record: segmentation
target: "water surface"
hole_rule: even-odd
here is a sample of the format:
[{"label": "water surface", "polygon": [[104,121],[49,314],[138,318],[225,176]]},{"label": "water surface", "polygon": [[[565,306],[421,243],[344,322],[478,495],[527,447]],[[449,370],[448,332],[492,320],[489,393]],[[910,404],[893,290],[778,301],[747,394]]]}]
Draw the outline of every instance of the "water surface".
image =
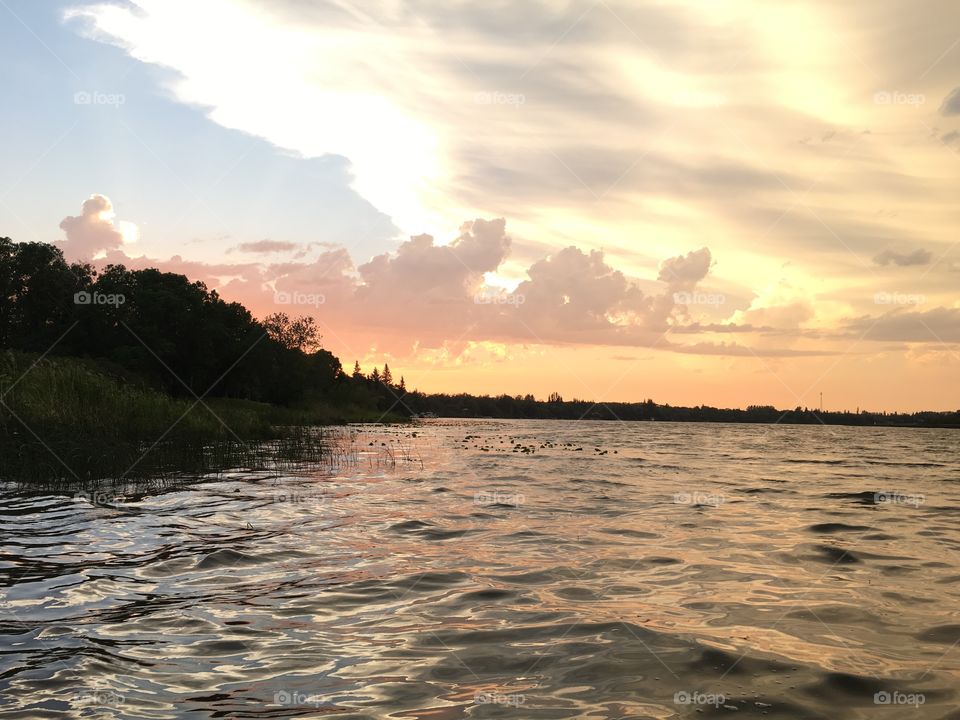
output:
[{"label": "water surface", "polygon": [[236,472],[156,493],[122,496],[25,495],[9,487],[0,496],[0,714],[5,717],[228,718],[648,718],[729,716],[783,718],[960,718],[960,456],[957,432],[932,430],[605,422],[429,421],[355,436],[358,462],[335,469],[283,475]]}]

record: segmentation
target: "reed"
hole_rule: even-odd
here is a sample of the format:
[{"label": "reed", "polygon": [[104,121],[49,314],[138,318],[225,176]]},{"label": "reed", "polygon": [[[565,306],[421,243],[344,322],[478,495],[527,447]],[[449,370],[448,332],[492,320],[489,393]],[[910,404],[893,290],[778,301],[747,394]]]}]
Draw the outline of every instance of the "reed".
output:
[{"label": "reed", "polygon": [[227,468],[264,467],[271,459],[285,458],[292,462],[318,461],[323,455],[323,432],[304,426],[317,421],[322,414],[276,408],[265,404],[221,399],[214,401],[174,398],[129,379],[109,375],[86,363],[73,359],[39,359],[8,351],[0,356],[0,479],[21,483],[58,481],[91,484],[102,479],[123,480],[143,478],[160,478],[173,474],[203,474]]}]

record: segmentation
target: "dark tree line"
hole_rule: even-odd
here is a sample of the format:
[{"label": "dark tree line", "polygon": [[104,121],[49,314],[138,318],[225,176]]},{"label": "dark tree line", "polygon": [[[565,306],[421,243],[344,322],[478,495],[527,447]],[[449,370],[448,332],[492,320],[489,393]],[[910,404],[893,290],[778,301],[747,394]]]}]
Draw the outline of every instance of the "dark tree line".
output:
[{"label": "dark tree line", "polygon": [[139,379],[174,395],[204,395],[239,398],[284,405],[319,398],[331,401],[369,402],[365,387],[354,387],[350,377],[343,374],[339,359],[319,346],[319,336],[313,318],[290,318],[281,312],[258,322],[242,304],[225,302],[216,291],[182,276],[153,269],[129,270],[121,265],[110,265],[98,272],[89,264],[67,263],[60,248],[44,243],[16,243],[0,237],[0,348],[89,358],[115,373]]},{"label": "dark tree line", "polygon": [[960,412],[877,413],[844,411],[834,412],[798,407],[791,410],[779,410],[771,406],[750,406],[745,409],[716,408],[707,406],[685,407],[658,404],[650,400],[634,403],[612,402],[596,402],[575,399],[565,402],[558,393],[552,393],[547,401],[536,400],[532,395],[475,396],[466,394],[427,394],[413,392],[405,395],[404,404],[411,412],[419,414],[432,413],[440,417],[593,420],[805,424],[932,427],[960,427]]},{"label": "dark tree line", "polygon": [[355,362],[351,377],[355,385],[364,387],[375,400],[377,409],[382,412],[390,412],[408,416],[412,413],[406,401],[410,394],[407,390],[405,380],[402,376],[396,383],[388,364],[384,364],[382,372],[375,366],[368,375],[364,375],[358,361]]}]

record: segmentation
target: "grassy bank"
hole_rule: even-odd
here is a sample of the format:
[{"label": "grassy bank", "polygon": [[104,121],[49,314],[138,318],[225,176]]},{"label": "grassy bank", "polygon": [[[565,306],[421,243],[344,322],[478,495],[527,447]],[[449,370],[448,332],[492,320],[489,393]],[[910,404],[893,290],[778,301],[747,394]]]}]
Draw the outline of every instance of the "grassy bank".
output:
[{"label": "grassy bank", "polygon": [[40,359],[29,354],[6,352],[0,355],[0,479],[21,482],[77,482],[88,484],[103,479],[137,479],[187,473],[203,473],[231,467],[259,467],[274,457],[305,461],[318,460],[323,456],[323,433],[309,427],[342,422],[376,420],[369,412],[348,408],[335,410],[319,401],[308,407],[280,407],[257,402],[219,398],[198,402],[193,398],[175,398],[149,387],[138,379],[88,361],[72,358]]}]

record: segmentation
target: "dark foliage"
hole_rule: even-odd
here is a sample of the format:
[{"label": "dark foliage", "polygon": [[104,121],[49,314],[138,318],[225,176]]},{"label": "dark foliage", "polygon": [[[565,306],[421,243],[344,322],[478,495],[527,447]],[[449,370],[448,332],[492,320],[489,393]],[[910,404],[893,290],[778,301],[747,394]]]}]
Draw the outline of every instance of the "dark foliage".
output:
[{"label": "dark foliage", "polygon": [[756,423],[931,427],[960,427],[960,412],[875,413],[871,412],[832,412],[798,407],[792,410],[779,410],[771,406],[751,406],[746,409],[713,408],[708,406],[678,407],[657,404],[650,400],[638,403],[596,402],[581,400],[564,401],[555,393],[546,401],[538,401],[532,396],[484,396],[413,393],[403,393],[403,405],[415,414],[431,413],[441,417],[478,418],[486,417],[493,418],[647,421]]},{"label": "dark foliage", "polygon": [[0,348],[88,358],[175,396],[231,397],[285,405],[322,401],[331,404],[349,403],[375,405],[379,400],[367,392],[366,382],[356,383],[343,373],[338,359],[321,347],[313,318],[292,319],[281,313],[257,322],[243,305],[226,302],[200,282],[154,269],[134,270],[111,264],[98,273],[90,265],[68,264],[59,248],[46,243],[16,243],[0,237]]}]

